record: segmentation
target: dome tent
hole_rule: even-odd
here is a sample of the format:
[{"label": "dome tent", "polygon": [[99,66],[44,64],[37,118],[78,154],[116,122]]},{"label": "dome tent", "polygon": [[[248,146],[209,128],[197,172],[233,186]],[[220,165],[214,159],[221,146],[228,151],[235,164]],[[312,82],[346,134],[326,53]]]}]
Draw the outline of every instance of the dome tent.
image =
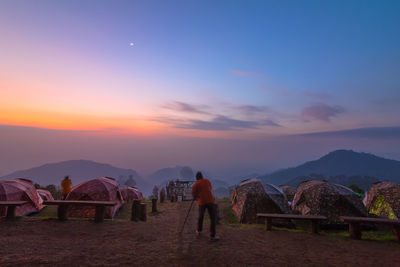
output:
[{"label": "dome tent", "polygon": [[[16,207],[15,212],[16,215],[19,216],[27,215],[32,213],[40,211],[43,207],[42,200],[39,196],[37,191],[34,186],[31,180],[26,179],[22,178],[15,178],[17,179],[0,180],[0,201],[27,201],[28,203],[24,205]],[[5,216],[7,211],[7,207],[0,207],[0,216]]]},{"label": "dome tent", "polygon": [[374,214],[378,216],[387,218],[392,219],[400,219],[400,184],[392,182],[385,181],[385,182],[374,183],[366,195],[364,201],[366,207],[370,214]]},{"label": "dome tent", "polygon": [[248,179],[243,181],[233,190],[232,195],[233,210],[241,223],[253,223],[257,222],[256,213],[289,213],[289,209],[286,197],[283,193],[280,188],[273,185],[267,184],[263,186],[262,182],[258,179]]},{"label": "dome tent", "polygon": [[[117,182],[113,178],[105,177],[100,177],[82,183],[77,185],[72,188],[70,193],[67,195],[66,200],[76,200],[99,201],[112,201],[117,203],[117,205],[110,207],[106,207],[105,210],[104,218],[112,219],[115,215],[115,214],[124,202]],[[72,205],[68,207],[68,213],[70,217],[82,217],[86,218],[90,217],[94,217],[95,213],[95,208],[88,206],[74,206]]]},{"label": "dome tent", "polygon": [[137,200],[141,200],[143,199],[143,195],[142,194],[137,188],[133,187],[127,187],[122,189],[121,188],[121,193],[123,197],[124,200],[127,201]]},{"label": "dome tent", "polygon": [[43,189],[37,189],[37,191],[39,195],[42,199],[44,201],[50,201],[54,200],[54,199],[51,193],[50,192],[50,191]]},{"label": "dome tent", "polygon": [[366,210],[361,200],[351,189],[341,185],[335,184],[331,184],[327,182],[318,180],[309,180],[311,181],[306,181],[300,184],[292,202],[292,209],[298,211],[304,215],[320,215],[328,217],[328,223],[340,223],[339,216],[353,216],[360,217],[367,216]]}]

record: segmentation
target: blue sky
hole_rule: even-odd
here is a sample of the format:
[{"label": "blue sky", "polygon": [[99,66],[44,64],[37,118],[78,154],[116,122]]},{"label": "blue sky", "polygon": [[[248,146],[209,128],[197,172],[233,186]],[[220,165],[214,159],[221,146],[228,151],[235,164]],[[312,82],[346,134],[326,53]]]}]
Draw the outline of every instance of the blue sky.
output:
[{"label": "blue sky", "polygon": [[[0,56],[3,60],[0,64],[0,123],[6,127],[32,127],[64,131],[83,131],[103,134],[111,140],[119,140],[121,136],[135,138],[195,138],[263,141],[265,137],[275,138],[326,131],[337,131],[364,128],[398,126],[400,107],[400,2],[396,1],[1,1],[0,6]],[[393,147],[388,147],[386,152],[354,143],[354,147],[392,156]],[[330,148],[344,148],[332,141]],[[346,143],[345,148],[351,148],[351,143]],[[260,170],[264,166],[259,159]]]}]

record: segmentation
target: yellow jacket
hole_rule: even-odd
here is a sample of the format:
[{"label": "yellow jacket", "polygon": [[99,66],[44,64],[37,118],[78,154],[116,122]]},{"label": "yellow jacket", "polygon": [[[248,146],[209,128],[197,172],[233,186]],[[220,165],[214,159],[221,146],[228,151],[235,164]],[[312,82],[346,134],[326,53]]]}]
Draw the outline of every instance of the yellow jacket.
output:
[{"label": "yellow jacket", "polygon": [[69,179],[65,179],[67,180],[62,180],[61,185],[62,189],[61,192],[63,195],[67,195],[71,190],[72,181]]}]

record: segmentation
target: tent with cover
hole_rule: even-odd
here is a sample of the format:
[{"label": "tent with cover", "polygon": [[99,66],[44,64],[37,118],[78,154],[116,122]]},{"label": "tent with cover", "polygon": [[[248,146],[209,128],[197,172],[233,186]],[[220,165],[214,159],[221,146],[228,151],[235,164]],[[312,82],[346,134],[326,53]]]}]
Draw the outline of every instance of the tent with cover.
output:
[{"label": "tent with cover", "polygon": [[[118,184],[113,178],[105,177],[100,177],[82,183],[77,185],[72,188],[70,193],[67,195],[66,200],[76,200],[99,201],[112,201],[117,203],[117,205],[110,207],[105,207],[105,213],[104,218],[112,219],[115,215],[115,214],[124,202],[123,198],[120,191]],[[72,205],[68,207],[68,213],[70,217],[83,217],[85,218],[94,217],[95,213],[95,207],[87,206],[72,206]]]},{"label": "tent with cover", "polygon": [[292,206],[292,210],[295,210],[299,212],[303,215],[320,215],[328,217],[328,223],[340,223],[339,216],[353,216],[360,217],[367,216],[366,210],[360,198],[350,188],[337,184],[332,184],[324,181],[316,180],[309,181],[306,181],[300,184],[293,200]]},{"label": "tent with cover", "polygon": [[364,199],[364,203],[369,213],[382,217],[392,219],[400,219],[400,184],[386,181],[373,184]]},{"label": "tent with cover", "polygon": [[50,201],[54,200],[54,199],[51,193],[50,192],[50,191],[43,189],[37,189],[37,191],[39,195],[42,199],[44,201]]},{"label": "tent with cover", "polygon": [[263,185],[260,179],[248,179],[241,182],[231,193],[233,207],[232,208],[241,223],[257,223],[256,213],[289,213],[290,211],[286,197],[283,192],[279,187],[269,184]]},{"label": "tent with cover", "polygon": [[142,194],[137,188],[133,187],[127,187],[122,189],[121,188],[121,193],[123,197],[124,200],[127,201],[137,200],[141,200],[143,199],[143,195]]},{"label": "tent with cover", "polygon": [[[0,201],[27,201],[28,203],[24,205],[16,207],[15,211],[15,215],[20,216],[27,215],[36,212],[40,211],[43,207],[42,203],[42,199],[39,197],[38,193],[31,180],[26,179],[22,178],[14,178],[16,179],[0,180]],[[7,212],[7,207],[0,207],[0,216],[5,216]]]}]

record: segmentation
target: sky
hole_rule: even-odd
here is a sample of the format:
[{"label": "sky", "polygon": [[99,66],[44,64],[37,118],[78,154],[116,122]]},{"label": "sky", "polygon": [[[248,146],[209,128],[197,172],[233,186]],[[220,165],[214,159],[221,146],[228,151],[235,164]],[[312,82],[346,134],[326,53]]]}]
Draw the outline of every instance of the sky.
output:
[{"label": "sky", "polygon": [[0,122],[0,174],[51,162],[73,159],[91,159],[145,172],[168,166],[187,165],[206,169],[223,178],[257,172],[268,172],[320,157],[334,149],[354,149],[400,160],[400,104],[400,1],[132,1],[19,1],[2,0],[0,4]]}]

